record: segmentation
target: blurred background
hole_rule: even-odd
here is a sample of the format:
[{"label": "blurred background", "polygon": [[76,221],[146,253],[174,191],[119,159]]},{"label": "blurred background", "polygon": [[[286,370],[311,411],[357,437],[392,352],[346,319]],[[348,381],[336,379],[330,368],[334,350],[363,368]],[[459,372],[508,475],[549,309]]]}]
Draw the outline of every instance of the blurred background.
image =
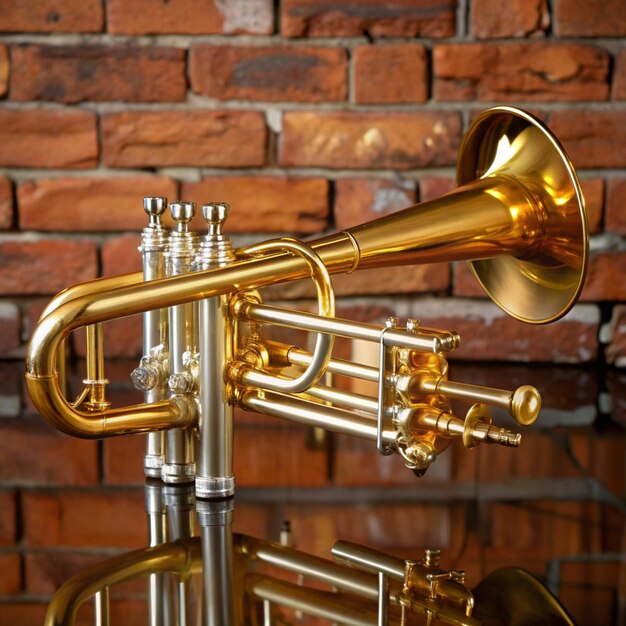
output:
[{"label": "blurred background", "polygon": [[[452,360],[453,379],[504,388],[533,383],[543,394],[545,410],[518,449],[451,447],[420,480],[396,458],[380,457],[370,443],[333,435],[316,442],[306,428],[251,414],[237,416],[235,530],[275,541],[285,520],[290,520],[295,547],[326,557],[336,538],[350,539],[405,557],[419,558],[425,547],[441,547],[443,565],[465,569],[470,587],[499,565],[520,565],[538,576],[559,596],[580,624],[626,624],[626,579],[624,519],[626,415],[626,6],[619,0],[169,0],[0,0],[0,624],[40,624],[50,595],[70,574],[113,553],[147,544],[143,486],[143,438],[138,436],[98,442],[77,440],[54,432],[35,413],[22,387],[24,347],[40,312],[53,294],[76,282],[140,269],[139,234],[146,222],[141,199],[149,194],[195,202],[226,201],[232,204],[226,230],[238,246],[284,234],[306,237],[354,225],[453,189],[456,152],[472,116],[492,104],[513,103],[542,118],[562,141],[580,175],[588,209],[592,251],[587,282],[580,302],[565,319],[545,327],[530,327],[506,317],[486,299],[464,264],[387,269],[335,278],[340,317],[379,322],[391,314],[419,318],[424,325],[461,332],[462,345]],[[141,354],[141,320],[128,318],[104,328],[111,399],[118,404],[139,401],[127,378]],[[145,604],[135,589],[114,599],[114,612],[124,624],[145,623]],[[294,283],[273,290],[270,298],[300,309],[312,307],[310,285]],[[79,388],[85,338],[73,337],[72,368]]]}]

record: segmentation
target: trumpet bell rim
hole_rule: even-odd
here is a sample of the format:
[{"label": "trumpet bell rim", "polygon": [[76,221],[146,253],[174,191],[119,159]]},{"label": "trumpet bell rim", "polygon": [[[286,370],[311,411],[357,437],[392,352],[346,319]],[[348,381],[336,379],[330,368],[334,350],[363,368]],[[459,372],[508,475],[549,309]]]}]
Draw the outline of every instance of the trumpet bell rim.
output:
[{"label": "trumpet bell rim", "polygon": [[572,307],[582,291],[588,263],[588,229],[583,197],[575,171],[563,148],[548,128],[531,114],[509,106],[498,106],[483,112],[473,121],[461,144],[457,165],[457,180],[460,185],[497,175],[512,176],[526,187],[539,214],[542,230],[539,243],[528,252],[517,257],[509,255],[469,261],[471,269],[487,294],[497,305],[514,318],[532,324],[543,324],[562,318]]}]

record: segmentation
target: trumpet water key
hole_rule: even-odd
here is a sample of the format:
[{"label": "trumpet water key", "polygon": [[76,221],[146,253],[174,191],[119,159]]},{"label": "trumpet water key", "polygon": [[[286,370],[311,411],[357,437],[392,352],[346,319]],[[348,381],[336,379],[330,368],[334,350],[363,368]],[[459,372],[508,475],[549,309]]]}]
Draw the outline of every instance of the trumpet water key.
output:
[{"label": "trumpet water key", "polygon": [[[26,382],[36,407],[53,426],[79,437],[93,438],[148,432],[144,465],[146,476],[172,486],[194,484],[196,497],[207,504],[231,497],[235,491],[233,463],[233,413],[236,407],[370,440],[381,454],[399,454],[408,468],[421,476],[455,438],[469,449],[481,443],[518,447],[521,435],[493,424],[489,407],[505,409],[522,427],[532,424],[539,415],[541,401],[537,390],[527,385],[511,391],[482,387],[449,380],[447,356],[459,346],[460,338],[454,331],[426,328],[413,318],[402,323],[391,317],[383,325],[360,323],[336,317],[331,274],[375,267],[466,260],[489,296],[506,312],[524,322],[540,325],[560,318],[573,306],[582,288],[587,262],[587,229],[582,196],[574,170],[558,142],[540,122],[528,114],[510,107],[497,107],[478,115],[462,141],[457,168],[459,188],[443,197],[309,243],[283,238],[236,250],[223,230],[230,208],[223,202],[202,205],[207,232],[200,236],[188,230],[196,205],[178,201],[170,206],[175,228],[170,233],[161,222],[168,200],[153,197],[143,200],[148,222],[142,236],[143,272],[102,279],[67,289],[46,308],[28,348]],[[144,314],[144,354],[131,379],[144,394],[144,404],[115,408],[106,402],[102,326],[108,320],[138,313]],[[88,329],[86,387],[75,402],[65,398],[61,349],[68,334],[79,327]],[[283,309],[263,303],[262,287],[298,279],[312,279],[317,295],[317,313]],[[230,572],[231,541],[218,542],[213,515],[199,513],[205,543],[222,546],[204,557],[213,569]],[[438,589],[462,587],[460,575],[429,573],[420,589],[433,606],[420,604],[420,611],[445,618],[446,611],[432,603],[440,596]],[[375,365],[336,358],[332,350],[335,336],[373,343],[378,357]],[[312,351],[268,339],[265,329],[270,324],[311,332],[316,341]],[[371,382],[376,390],[371,396],[331,386],[327,374]],[[248,587],[252,594],[276,594],[278,587],[256,578]],[[213,607],[205,615],[208,624],[232,621]],[[451,400],[467,402],[467,409],[457,415],[451,409]],[[379,605],[377,623],[386,623],[387,608]],[[469,621],[472,603],[468,600],[463,609]],[[415,599],[403,603],[403,610],[415,605]],[[378,597],[388,597],[382,586]]]}]

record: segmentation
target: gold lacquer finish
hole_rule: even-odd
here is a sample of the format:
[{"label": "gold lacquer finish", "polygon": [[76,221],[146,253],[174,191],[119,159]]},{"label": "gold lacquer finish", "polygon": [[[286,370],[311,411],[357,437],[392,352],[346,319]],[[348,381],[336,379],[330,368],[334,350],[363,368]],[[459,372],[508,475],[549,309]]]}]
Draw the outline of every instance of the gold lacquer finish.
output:
[{"label": "gold lacquer finish", "polygon": [[[517,256],[499,256],[493,259],[471,261],[471,267],[486,292],[503,310],[520,320],[531,323],[543,323],[557,319],[566,313],[577,299],[583,285],[587,264],[587,246],[588,231],[583,197],[573,166],[556,138],[537,120],[529,114],[510,107],[497,107],[478,116],[465,136],[460,149],[457,171],[457,184],[465,185],[477,179],[488,182],[512,178],[523,187],[528,200],[520,204],[512,203],[509,209],[512,218],[523,227],[524,252]],[[532,206],[535,219],[527,224],[523,224],[527,217],[527,206]],[[495,187],[490,194],[499,193]]]},{"label": "gold lacquer finish", "polygon": [[[510,107],[497,107],[480,115],[467,131],[458,160],[459,188],[443,197],[309,243],[284,238],[236,251],[222,229],[230,208],[224,203],[204,204],[201,210],[209,231],[202,239],[188,228],[196,204],[182,201],[170,205],[177,229],[170,233],[160,221],[168,200],[160,197],[143,199],[150,222],[141,234],[144,272],[93,281],[63,291],[48,305],[31,339],[26,360],[26,383],[36,408],[55,428],[78,437],[97,438],[132,433],[149,433],[144,461],[151,547],[85,573],[61,589],[50,610],[47,626],[72,623],[76,605],[95,593],[100,626],[106,624],[108,585],[150,571],[150,625],[159,626],[174,604],[184,626],[191,593],[188,574],[202,562],[204,595],[203,626],[276,623],[276,604],[345,624],[442,623],[472,626],[481,623],[462,571],[441,569],[438,551],[429,549],[422,559],[404,561],[349,544],[339,544],[333,553],[348,564],[334,564],[245,537],[231,535],[235,407],[369,440],[381,454],[399,454],[407,468],[420,477],[455,440],[470,449],[480,444],[520,446],[521,435],[492,423],[490,407],[505,409],[521,427],[536,421],[542,403],[538,390],[526,385],[510,391],[449,380],[446,356],[460,345],[457,332],[423,327],[417,319],[371,324],[336,318],[330,274],[374,267],[467,260],[492,299],[513,317],[535,324],[552,321],[568,312],[581,290],[587,263],[587,231],[582,197],[573,169],[557,141],[536,118]],[[103,322],[144,313],[144,354],[131,379],[144,394],[145,404],[113,408],[105,397]],[[318,296],[318,313],[289,310],[264,304],[259,290],[267,285],[312,277]],[[77,328],[87,329],[86,387],[73,402],[66,397],[64,340]],[[373,343],[375,362],[363,363],[332,357],[334,337]],[[264,338],[267,324],[316,334],[315,348],[310,351]],[[330,589],[308,589],[255,568],[261,562],[324,582]],[[196,497],[201,550],[191,537],[196,526],[190,511]],[[176,573],[174,586],[165,585],[164,571]],[[364,390],[354,391],[353,380],[368,382]],[[235,597],[248,600],[254,608],[246,609]],[[350,380],[336,386],[333,376]],[[459,416],[459,401],[468,405]]]},{"label": "gold lacquer finish", "polygon": [[[421,559],[404,561],[349,542],[337,542],[332,550],[334,562],[300,552],[293,548],[235,533],[231,546],[237,602],[233,626],[257,624],[259,605],[265,603],[343,624],[380,625],[380,604],[385,604],[386,623],[395,624],[478,626],[482,624],[509,624],[513,625],[546,623],[573,626],[567,613],[543,586],[527,572],[514,568],[503,568],[484,579],[473,592],[464,585],[464,572],[457,570],[446,570],[441,568],[439,550],[427,550]],[[71,626],[78,610],[83,603],[101,589],[148,575],[171,574],[185,581],[202,572],[203,562],[200,538],[194,537],[138,550],[115,557],[80,572],[63,585],[48,608],[44,626]],[[299,574],[316,583],[312,586],[292,583],[292,574]],[[384,598],[380,596],[379,578],[382,574],[386,579]],[[265,612],[273,624],[280,614],[271,609]]]}]

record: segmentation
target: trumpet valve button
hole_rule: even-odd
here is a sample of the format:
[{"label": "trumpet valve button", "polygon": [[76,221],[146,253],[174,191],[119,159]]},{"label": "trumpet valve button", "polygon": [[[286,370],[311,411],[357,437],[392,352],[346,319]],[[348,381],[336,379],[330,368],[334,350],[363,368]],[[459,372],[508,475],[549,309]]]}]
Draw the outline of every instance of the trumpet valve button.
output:
[{"label": "trumpet valve button", "polygon": [[218,236],[222,234],[222,228],[224,223],[228,216],[230,208],[228,203],[222,202],[216,202],[203,205],[202,210],[203,217],[208,225],[208,232],[209,236]]},{"label": "trumpet valve button", "polygon": [[148,213],[150,226],[161,226],[161,217],[167,207],[167,198],[163,197],[144,197],[143,204],[145,212]]},{"label": "trumpet valve button", "polygon": [[144,208],[145,212],[149,215],[162,215],[165,211],[167,207],[167,197],[144,197]]},{"label": "trumpet valve button", "polygon": [[177,222],[179,231],[186,232],[188,229],[188,224],[195,215],[196,205],[194,202],[179,202],[170,204],[171,217]]}]

